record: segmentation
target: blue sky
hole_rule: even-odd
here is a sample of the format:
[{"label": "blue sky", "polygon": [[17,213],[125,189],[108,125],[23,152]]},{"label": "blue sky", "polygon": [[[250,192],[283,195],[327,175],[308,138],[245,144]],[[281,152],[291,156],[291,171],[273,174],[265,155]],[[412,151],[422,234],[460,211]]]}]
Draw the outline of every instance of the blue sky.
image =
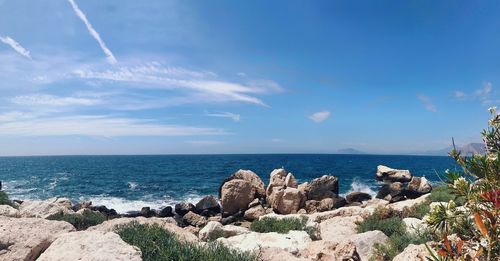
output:
[{"label": "blue sky", "polygon": [[500,3],[495,1],[307,1],[184,1],[16,0],[0,0],[0,155],[218,153],[328,153],[348,147],[374,153],[407,153],[448,147],[452,136],[461,144],[480,140],[479,131],[487,126],[487,108],[496,104],[500,98],[497,89],[500,79],[500,18]]}]

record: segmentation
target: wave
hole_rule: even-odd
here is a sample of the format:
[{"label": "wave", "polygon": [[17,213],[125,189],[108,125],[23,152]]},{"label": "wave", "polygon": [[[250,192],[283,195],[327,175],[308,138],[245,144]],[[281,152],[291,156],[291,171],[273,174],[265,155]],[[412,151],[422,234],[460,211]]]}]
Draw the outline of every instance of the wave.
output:
[{"label": "wave", "polygon": [[131,190],[135,190],[137,188],[138,184],[139,183],[133,182],[129,182],[127,183],[129,187]]},{"label": "wave", "polygon": [[358,178],[354,178],[350,186],[350,188],[343,196],[353,192],[361,192],[366,193],[372,196],[373,197],[375,197],[377,193],[373,185],[371,186],[363,182]]}]

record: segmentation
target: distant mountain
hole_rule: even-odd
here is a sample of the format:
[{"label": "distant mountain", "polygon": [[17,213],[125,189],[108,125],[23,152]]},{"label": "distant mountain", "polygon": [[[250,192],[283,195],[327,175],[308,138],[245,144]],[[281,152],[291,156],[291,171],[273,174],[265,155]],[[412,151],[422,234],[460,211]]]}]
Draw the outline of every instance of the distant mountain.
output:
[{"label": "distant mountain", "polygon": [[[469,143],[469,144],[462,146],[457,146],[457,150],[461,152],[461,155],[467,155],[480,154],[484,154],[486,153],[486,149],[484,144],[482,143]],[[417,153],[417,154],[426,155],[437,155],[435,156],[447,155],[453,148],[453,146],[448,146],[448,147],[438,150],[430,151],[426,151],[421,153]]]},{"label": "distant mountain", "polygon": [[339,154],[365,154],[367,153],[351,148],[343,148],[345,149],[340,149],[336,152]]}]

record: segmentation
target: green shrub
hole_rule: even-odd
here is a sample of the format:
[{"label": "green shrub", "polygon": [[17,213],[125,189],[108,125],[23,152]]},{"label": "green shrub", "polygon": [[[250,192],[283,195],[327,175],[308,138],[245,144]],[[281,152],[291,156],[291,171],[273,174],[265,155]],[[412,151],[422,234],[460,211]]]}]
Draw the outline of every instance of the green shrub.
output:
[{"label": "green shrub", "polygon": [[411,207],[405,207],[402,214],[404,218],[410,217],[415,218],[421,219],[430,212],[430,204],[426,203],[420,203],[422,204],[418,204]]},{"label": "green shrub", "polygon": [[401,217],[397,216],[390,216],[386,218],[381,213],[385,210],[381,209],[378,209],[371,215],[358,224],[357,228],[357,232],[360,233],[376,230],[380,230],[389,237],[396,233],[404,234],[406,230],[406,226]]},{"label": "green shrub", "polygon": [[431,192],[431,196],[430,197],[433,202],[446,202],[453,201],[459,206],[463,205],[465,201],[465,199],[454,194],[452,189],[445,185],[442,186],[434,187]]},{"label": "green shrub", "polygon": [[185,242],[181,242],[175,234],[164,229],[157,225],[142,225],[134,222],[123,226],[119,226],[116,230],[123,240],[129,244],[139,247],[142,253],[142,257],[144,261],[168,261],[173,260],[184,261],[193,260],[216,261],[255,261],[259,260],[259,256],[249,252],[243,252],[230,249],[217,242],[210,242],[203,246],[195,243]]},{"label": "green shrub", "polygon": [[263,233],[275,232],[280,233],[287,233],[291,230],[299,230],[308,231],[306,226],[307,218],[287,218],[279,219],[272,217],[265,217],[260,220],[255,220],[257,221],[252,222],[250,229],[253,231]]},{"label": "green shrub", "polygon": [[409,244],[413,244],[417,245],[426,243],[432,240],[431,232],[427,230],[423,231],[419,231],[417,234],[411,233],[405,233],[401,234],[399,233],[395,233],[389,237],[388,243],[384,244],[376,244],[375,247],[374,260],[393,260],[395,256],[402,252]]},{"label": "green shrub", "polygon": [[84,230],[88,228],[89,227],[97,225],[102,223],[107,220],[106,216],[100,213],[96,212],[88,211],[90,212],[85,212],[81,215],[75,214],[60,214],[49,217],[48,219],[53,220],[65,221],[71,224],[78,230]]},{"label": "green shrub", "polygon": [[17,206],[11,201],[6,193],[2,191],[0,191],[0,205],[7,205],[11,206],[15,208],[17,208]]}]

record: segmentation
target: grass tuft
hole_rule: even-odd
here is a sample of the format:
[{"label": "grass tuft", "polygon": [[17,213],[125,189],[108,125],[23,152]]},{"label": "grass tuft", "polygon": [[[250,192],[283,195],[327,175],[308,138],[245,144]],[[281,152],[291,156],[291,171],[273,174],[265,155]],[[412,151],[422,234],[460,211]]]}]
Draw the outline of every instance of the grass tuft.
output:
[{"label": "grass tuft", "polygon": [[358,233],[362,233],[375,230],[380,230],[385,234],[390,237],[392,235],[396,233],[403,234],[406,232],[406,228],[405,224],[399,216],[387,216],[384,208],[377,208],[374,213],[362,221],[363,222],[358,223],[357,230]]},{"label": "grass tuft", "polygon": [[142,257],[144,261],[164,261],[177,260],[182,261],[195,260],[218,261],[255,261],[259,260],[259,256],[249,252],[243,252],[231,249],[218,242],[211,242],[204,245],[199,245],[195,243],[185,242],[180,241],[175,234],[164,229],[157,225],[142,225],[134,222],[126,225],[117,227],[116,231],[124,241],[139,248],[142,253]]},{"label": "grass tuft", "polygon": [[0,205],[8,205],[12,207],[17,208],[17,206],[11,201],[6,193],[2,191],[0,191]]},{"label": "grass tuft", "polygon": [[402,216],[405,218],[407,218],[408,217],[421,219],[430,212],[430,204],[426,203],[420,203],[422,204],[418,204],[411,207],[405,207],[403,210]]},{"label": "grass tuft", "polygon": [[285,218],[279,219],[272,217],[266,217],[255,221],[251,223],[250,229],[255,232],[264,233],[275,232],[285,234],[292,230],[300,230],[307,231],[306,222],[307,224],[307,218]]},{"label": "grass tuft", "polygon": [[85,212],[81,215],[75,214],[60,214],[47,218],[51,220],[65,221],[71,224],[78,230],[84,230],[92,226],[94,226],[102,223],[107,220],[106,216],[102,214],[97,212],[93,212],[89,211],[90,212]]},{"label": "grass tuft", "polygon": [[449,202],[450,200],[455,201],[458,207],[459,206],[463,205],[465,201],[463,197],[457,197],[457,195],[453,194],[453,191],[445,185],[444,186],[440,186],[432,188],[430,199],[431,197],[432,202]]}]

